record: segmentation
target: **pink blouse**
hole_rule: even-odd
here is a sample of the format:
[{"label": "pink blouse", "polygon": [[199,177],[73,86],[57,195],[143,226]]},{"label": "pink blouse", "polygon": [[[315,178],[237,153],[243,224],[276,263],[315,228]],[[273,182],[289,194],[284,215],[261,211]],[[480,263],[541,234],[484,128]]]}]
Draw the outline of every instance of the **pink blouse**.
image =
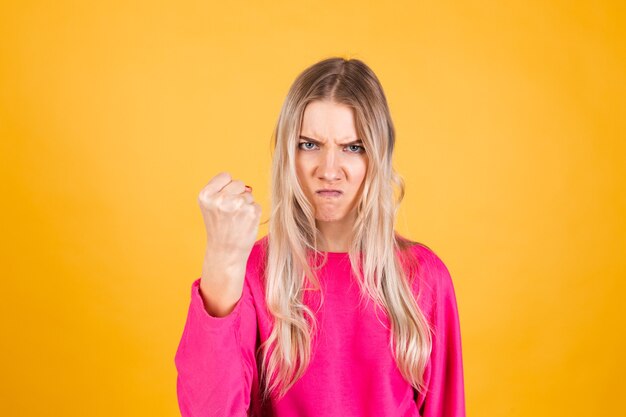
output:
[{"label": "pink blouse", "polygon": [[324,304],[318,312],[314,307],[320,335],[313,338],[311,361],[305,373],[280,400],[260,405],[259,368],[255,358],[255,350],[271,333],[271,322],[265,301],[262,278],[263,268],[263,249],[267,235],[255,242],[248,261],[242,296],[231,313],[224,317],[211,316],[205,309],[199,290],[200,277],[191,284],[191,299],[185,324],[175,358],[178,402],[182,417],[236,416],[275,417],[348,417],[353,416],[392,417],[465,417],[465,407],[460,325],[453,283],[447,268],[433,251],[421,245],[412,246],[419,265],[413,287],[418,304],[434,329],[432,353],[425,371],[426,393],[418,393],[402,376],[390,351],[390,322],[381,309],[371,302],[359,304],[359,287],[351,270],[347,253],[328,252],[328,263],[318,272],[324,293]]}]

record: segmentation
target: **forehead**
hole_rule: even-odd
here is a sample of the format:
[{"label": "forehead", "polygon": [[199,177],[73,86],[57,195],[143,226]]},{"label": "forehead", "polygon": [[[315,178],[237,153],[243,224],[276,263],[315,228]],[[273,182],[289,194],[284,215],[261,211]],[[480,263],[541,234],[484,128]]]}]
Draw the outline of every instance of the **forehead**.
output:
[{"label": "forehead", "polygon": [[300,133],[304,135],[311,136],[316,139],[329,139],[344,140],[356,138],[356,129],[354,111],[351,107],[333,102],[329,101],[321,101],[317,100],[309,103],[306,107],[303,116],[302,124]]}]

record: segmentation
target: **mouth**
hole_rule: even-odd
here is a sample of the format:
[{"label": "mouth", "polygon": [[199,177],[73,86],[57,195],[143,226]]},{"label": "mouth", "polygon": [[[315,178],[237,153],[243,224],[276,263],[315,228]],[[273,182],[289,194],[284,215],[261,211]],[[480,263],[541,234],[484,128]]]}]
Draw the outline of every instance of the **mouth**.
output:
[{"label": "mouth", "polygon": [[337,190],[320,190],[316,191],[317,196],[318,195],[325,198],[335,198],[339,197],[343,194],[341,191]]}]

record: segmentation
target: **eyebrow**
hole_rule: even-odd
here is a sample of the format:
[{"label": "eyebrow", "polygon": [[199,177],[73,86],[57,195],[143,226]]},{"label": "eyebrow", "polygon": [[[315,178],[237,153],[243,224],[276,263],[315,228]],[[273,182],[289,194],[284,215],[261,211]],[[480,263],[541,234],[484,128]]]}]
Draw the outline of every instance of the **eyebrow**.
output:
[{"label": "eyebrow", "polygon": [[[303,135],[299,135],[299,139],[303,139],[318,144],[322,144],[321,142],[311,138],[307,137]],[[347,143],[341,144],[342,145],[347,145],[358,144],[362,144],[363,142],[362,140],[358,139],[355,140]]]}]

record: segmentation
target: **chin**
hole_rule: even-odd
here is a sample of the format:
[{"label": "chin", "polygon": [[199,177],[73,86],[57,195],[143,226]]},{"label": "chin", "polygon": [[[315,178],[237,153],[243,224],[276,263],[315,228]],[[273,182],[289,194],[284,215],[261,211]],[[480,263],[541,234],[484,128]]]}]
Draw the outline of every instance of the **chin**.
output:
[{"label": "chin", "polygon": [[316,217],[316,220],[320,222],[331,222],[340,220],[340,218],[336,218],[332,217],[330,218],[326,218]]},{"label": "chin", "polygon": [[315,219],[319,221],[328,222],[337,221],[342,220],[345,216],[345,215],[337,213],[319,213],[315,215]]}]

